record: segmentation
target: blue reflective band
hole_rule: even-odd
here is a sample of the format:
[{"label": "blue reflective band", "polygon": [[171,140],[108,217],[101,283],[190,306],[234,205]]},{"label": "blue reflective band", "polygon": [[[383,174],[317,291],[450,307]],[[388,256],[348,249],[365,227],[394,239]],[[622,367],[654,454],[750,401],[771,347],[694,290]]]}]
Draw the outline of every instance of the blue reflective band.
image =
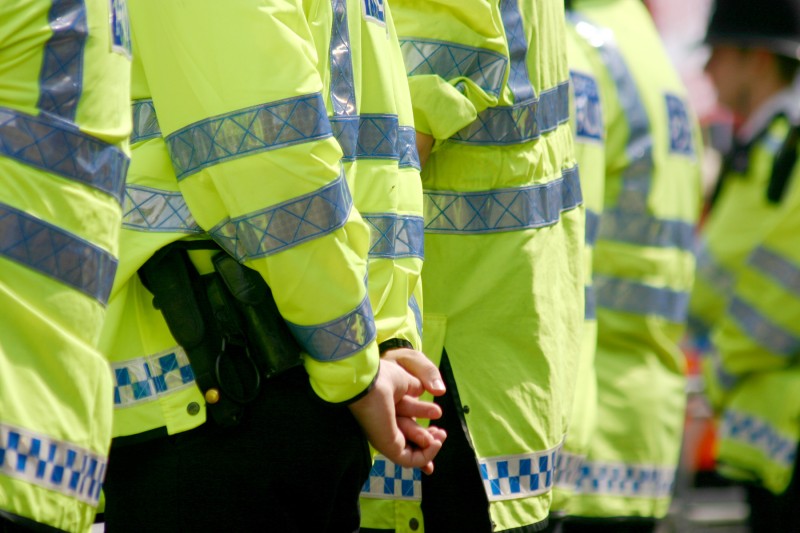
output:
[{"label": "blue reflective band", "polygon": [[696,249],[696,233],[695,224],[679,220],[672,220],[658,219],[647,213],[634,210],[629,210],[624,207],[625,202],[621,200],[618,207],[605,210],[600,216],[599,232],[597,239],[602,240],[620,242],[638,245],[665,248],[675,248],[683,251],[692,252]]},{"label": "blue reflective band", "polygon": [[676,154],[690,156],[695,156],[695,151],[693,140],[693,133],[688,111],[683,99],[674,95],[666,94],[665,97],[669,123],[670,145],[670,151]]},{"label": "blue reflective band", "polygon": [[711,253],[706,242],[700,244],[699,249],[696,255],[696,278],[706,283],[715,288],[716,291],[726,296],[732,293],[735,285],[735,278],[731,272],[721,266],[715,259]]},{"label": "blue reflective band", "polygon": [[374,323],[372,309],[367,296],[356,309],[344,316],[325,324],[310,326],[303,326],[286,321],[289,327],[298,342],[307,354],[318,361],[329,362],[343,359],[365,349],[367,345],[376,338],[376,327]]},{"label": "blue reflective band", "polygon": [[747,336],[773,354],[790,358],[800,353],[800,337],[776,324],[761,312],[738,297],[734,297],[730,300],[728,311],[731,317],[739,326]]},{"label": "blue reflective band", "polygon": [[118,202],[122,202],[124,183],[129,161],[124,152],[116,147],[85,134],[63,122],[52,118],[45,114],[36,117],[13,110],[0,107],[0,155],[100,190],[114,197]]},{"label": "blue reflective band", "polygon": [[130,140],[131,144],[150,139],[161,137],[161,132],[154,106],[152,99],[143,99],[132,102],[132,132]]},{"label": "blue reflective band", "polygon": [[577,166],[563,171],[562,177],[544,184],[490,191],[460,192],[426,190],[425,195],[425,232],[451,234],[488,233],[526,229],[553,225],[559,221],[561,213],[576,207],[582,203],[581,191]]},{"label": "blue reflective band", "polygon": [[597,240],[600,220],[600,216],[592,210],[585,208],[585,244],[590,247],[594,245]]},{"label": "blue reflective band", "polygon": [[183,197],[179,192],[168,191],[129,184],[125,191],[125,200],[123,204],[123,213],[122,226],[127,229],[152,232],[170,232],[192,234],[203,233],[202,229],[198,226]]},{"label": "blue reflective band", "polygon": [[619,463],[608,463],[588,460],[583,463],[576,484],[576,492],[586,494],[598,494],[622,497],[637,497],[660,498],[668,497],[672,494],[675,478],[675,468]]},{"label": "blue reflective band", "polygon": [[760,451],[773,462],[790,469],[795,464],[798,444],[796,440],[783,436],[778,429],[768,422],[755,416],[729,409],[725,409],[719,435],[720,440],[728,440],[735,441]]},{"label": "blue reflective band", "polygon": [[556,457],[561,446],[550,450],[533,453],[483,459],[479,459],[479,467],[485,490],[489,501],[499,501],[539,495],[549,492],[553,486],[555,473]]},{"label": "blue reflective band", "polygon": [[423,334],[423,324],[422,313],[419,305],[414,295],[412,295],[409,300],[408,304],[415,318],[418,335],[422,338]]},{"label": "blue reflective band", "polygon": [[52,34],[44,47],[42,65],[40,73],[40,93],[37,107],[44,112],[74,123],[77,107],[83,90],[83,54],[89,32],[88,28],[86,8],[83,0],[53,0],[48,16],[48,21]]},{"label": "blue reflective band", "polygon": [[555,479],[554,484],[557,488],[574,491],[580,474],[582,464],[586,456],[560,450],[556,456]]},{"label": "blue reflective band", "polygon": [[596,296],[598,307],[611,310],[643,315],[651,315],[658,316],[675,323],[683,323],[686,319],[688,310],[689,292],[677,291],[664,287],[657,287],[620,278],[613,278],[596,274],[593,277],[593,285]]},{"label": "blue reflective band", "polygon": [[518,3],[518,0],[500,0],[501,15],[508,45],[510,60],[510,69],[507,83],[514,97],[515,103],[526,102],[533,99],[535,95],[529,77],[527,63],[528,44],[526,38]]},{"label": "blue reflective band", "polygon": [[481,112],[475,121],[452,136],[450,140],[457,142],[486,145],[496,145],[519,144],[539,138],[541,134],[555,130],[559,125],[569,122],[569,83],[565,82],[556,87],[543,91],[538,99],[535,98],[512,106],[501,106],[489,108]]},{"label": "blue reflective band", "polygon": [[348,22],[346,0],[331,0],[333,15],[332,32],[330,46],[331,81],[330,94],[333,106],[333,116],[352,116],[357,113],[356,100]]},{"label": "blue reflective band", "polygon": [[424,223],[422,217],[401,215],[389,213],[381,214],[362,214],[364,219],[370,227],[371,241],[369,256],[393,259],[405,257],[416,257],[422,259],[424,255],[423,250],[424,244]]},{"label": "blue reflective band", "polygon": [[757,247],[748,259],[749,264],[790,292],[795,296],[800,298],[800,268],[786,259],[785,257],[761,247]]},{"label": "blue reflective band", "polygon": [[408,76],[421,75],[437,75],[446,80],[462,77],[470,78],[478,87],[491,94],[498,95],[501,89],[506,68],[507,60],[502,54],[489,50],[448,42],[414,38],[406,38],[399,40]]},{"label": "blue reflective band", "polygon": [[103,305],[107,304],[117,266],[117,260],[112,254],[66,231],[7,205],[0,203],[0,256],[18,263],[69,286],[97,300]]},{"label": "blue reflective band", "polygon": [[41,433],[0,423],[0,473],[49,490],[94,506],[98,504],[107,465],[107,457],[95,453],[71,443],[57,440]]},{"label": "blue reflective band", "polygon": [[184,389],[191,386],[195,383],[195,377],[184,349],[177,347],[151,356],[125,361],[112,363],[111,367],[115,382],[114,393],[114,400],[115,408],[123,408],[153,400],[165,394]]},{"label": "blue reflective band", "polygon": [[585,301],[584,320],[596,320],[597,316],[596,312],[597,304],[595,291],[593,285],[587,285],[584,287],[585,297]]},{"label": "blue reflective band", "polygon": [[194,123],[166,136],[167,145],[177,177],[181,180],[206,168],[222,162],[265,151],[325,138],[332,134],[321,94],[316,93],[238,110]]},{"label": "blue reflective band", "polygon": [[359,159],[390,159],[398,161],[398,166],[402,168],[410,167],[420,169],[419,158],[416,145],[416,134],[414,128],[405,126],[399,126],[397,115],[382,115],[367,114],[361,115],[331,117],[331,123],[334,135],[343,150],[343,161],[353,161]]},{"label": "blue reflective band", "polygon": [[575,133],[576,141],[602,141],[604,134],[604,124],[597,82],[594,77],[575,71],[570,71],[570,78],[573,88],[576,126]]},{"label": "blue reflective band", "polygon": [[266,256],[331,233],[344,226],[353,205],[351,196],[344,176],[340,175],[337,179],[319,190],[268,208],[224,221],[211,229],[209,233],[218,244],[241,262],[245,260]]},{"label": "blue reflective band", "polygon": [[361,490],[361,496],[366,498],[389,499],[412,501],[421,501],[421,471],[417,468],[406,468],[398,466],[381,455],[376,455],[368,478]]},{"label": "blue reflective band", "polygon": [[739,377],[729,372],[724,368],[722,360],[718,351],[712,346],[711,348],[700,352],[701,356],[705,362],[711,366],[713,370],[713,374],[717,385],[719,385],[723,390],[728,391],[732,390],[740,381]]},{"label": "blue reflective band", "polygon": [[399,168],[413,168],[417,170],[421,170],[421,166],[416,143],[416,133],[414,128],[409,126],[398,126],[397,150],[399,157]]}]

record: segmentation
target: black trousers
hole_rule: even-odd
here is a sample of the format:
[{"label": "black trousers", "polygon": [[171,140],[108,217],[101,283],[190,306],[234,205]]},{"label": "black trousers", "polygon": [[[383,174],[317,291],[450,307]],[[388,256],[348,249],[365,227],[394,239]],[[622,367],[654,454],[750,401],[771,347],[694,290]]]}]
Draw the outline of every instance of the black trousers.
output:
[{"label": "black trousers", "polygon": [[258,399],[251,405],[242,422],[234,428],[220,428],[210,421],[195,430],[138,444],[112,447],[104,490],[106,498],[105,519],[107,532],[198,532],[207,531],[310,532],[354,532],[359,526],[358,495],[369,474],[370,458],[367,441],[346,406],[328,404],[315,397],[303,368],[296,368],[267,382]]},{"label": "black trousers", "polygon": [[775,495],[762,487],[753,485],[746,486],[747,501],[750,507],[750,513],[748,522],[753,532],[762,533],[800,533],[800,457],[796,457],[794,466],[793,477],[787,490],[782,495]]}]

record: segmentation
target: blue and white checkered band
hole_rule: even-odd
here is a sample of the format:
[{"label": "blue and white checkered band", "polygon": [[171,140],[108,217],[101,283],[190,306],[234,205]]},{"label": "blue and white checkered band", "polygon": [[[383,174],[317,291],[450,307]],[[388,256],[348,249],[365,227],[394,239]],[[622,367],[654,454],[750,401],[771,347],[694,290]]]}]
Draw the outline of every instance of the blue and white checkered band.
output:
[{"label": "blue and white checkered band", "polygon": [[509,50],[510,67],[507,84],[513,95],[515,103],[525,102],[533,99],[535,95],[529,78],[526,60],[528,51],[528,44],[526,38],[521,15],[519,9],[518,0],[500,0],[500,10]]},{"label": "blue and white checkered band", "polygon": [[149,139],[161,137],[161,132],[154,106],[151,99],[136,100],[132,104],[132,132],[130,142],[132,144]]},{"label": "blue and white checkered band", "polygon": [[146,357],[112,363],[111,368],[115,379],[114,398],[115,408],[125,408],[154,400],[161,396],[193,386],[196,381],[186,353],[179,345],[171,349]]},{"label": "blue and white checkered band", "polygon": [[658,316],[676,323],[683,323],[687,317],[689,296],[688,292],[671,290],[665,287],[657,287],[620,278],[614,278],[597,274],[593,275],[593,285],[597,301],[597,306],[602,309],[606,309],[642,315]]},{"label": "blue and white checkered band", "polygon": [[0,107],[0,155],[63,177],[107,193],[122,204],[125,177],[129,163],[128,157],[118,148],[83,133],[63,122],[45,114],[34,117],[14,110]]},{"label": "blue and white checkered band", "polygon": [[719,439],[734,441],[755,449],[761,452],[773,462],[788,468],[793,466],[796,459],[798,441],[781,434],[779,430],[768,422],[755,416],[729,409],[725,409],[719,435]]},{"label": "blue and white checkered band", "polygon": [[364,18],[368,21],[375,23],[381,26],[386,26],[384,0],[362,0],[363,12]]},{"label": "blue and white checkered band", "polygon": [[728,311],[731,317],[741,328],[745,334],[758,344],[776,355],[791,358],[795,357],[800,351],[800,337],[774,322],[761,311],[738,297],[733,297],[729,304]]},{"label": "blue and white checkered band", "polygon": [[543,184],[515,188],[486,191],[462,192],[426,190],[424,207],[426,224],[425,231],[431,233],[464,234],[490,233],[506,231],[514,231],[551,225],[559,221],[561,213],[579,206],[582,202],[577,166],[563,171],[562,177]]},{"label": "blue and white checkered band", "polygon": [[261,152],[329,137],[331,133],[323,98],[317,93],[292,98],[239,110],[203,120],[185,127],[166,136],[167,145],[177,177],[182,180],[209,166]]},{"label": "blue and white checkered band", "polygon": [[37,107],[47,114],[56,116],[69,122],[74,122],[78,103],[83,90],[83,53],[89,33],[86,8],[84,0],[53,0],[48,15],[48,22],[52,33],[43,50],[43,59],[40,74],[40,93]]},{"label": "blue and white checkered band", "polygon": [[597,316],[597,307],[596,294],[593,285],[584,286],[585,299],[584,320],[596,320]]},{"label": "blue and white checkered band", "polygon": [[577,141],[602,141],[604,133],[604,126],[597,82],[595,78],[589,75],[575,71],[570,71],[570,77],[573,89],[574,99],[576,129],[575,133]]},{"label": "blue and white checkered band", "polygon": [[110,16],[111,38],[112,50],[130,59],[132,46],[131,41],[131,35],[126,0],[109,0],[110,6]]},{"label": "blue and white checkered band", "polygon": [[555,473],[556,457],[560,449],[560,445],[553,449],[534,453],[509,456],[479,459],[479,467],[485,490],[489,501],[499,501],[540,495],[549,492],[553,487]]},{"label": "blue and white checkered band", "polygon": [[671,495],[675,479],[675,468],[621,463],[609,463],[593,461],[584,461],[575,486],[576,492],[586,494],[598,494],[622,497],[655,498],[665,498]]},{"label": "blue and white checkered band", "polygon": [[71,443],[57,440],[46,435],[22,428],[0,423],[0,473],[7,476],[41,487],[94,506],[98,504],[107,465],[107,457],[95,453]]},{"label": "blue and white checkered band", "polygon": [[387,115],[365,114],[363,115],[337,116],[331,117],[331,123],[334,135],[342,148],[344,161],[353,161],[359,159],[387,159],[396,160],[401,168],[407,167],[420,168],[419,159],[416,146],[415,130],[411,127],[399,126],[397,115]]},{"label": "blue and white checkered band", "polygon": [[155,232],[170,232],[190,234],[196,234],[204,232],[197,224],[180,192],[162,190],[130,184],[126,188],[123,206],[123,227],[132,230]]},{"label": "blue and white checkered band", "polygon": [[381,455],[376,455],[368,478],[361,490],[361,497],[377,499],[391,499],[413,501],[421,501],[421,471],[417,468],[403,468],[393,463]]},{"label": "blue and white checkered band", "polygon": [[800,268],[786,259],[786,258],[763,247],[757,247],[748,259],[748,263],[778,284],[787,291],[800,298]]},{"label": "blue and white checkered band", "polygon": [[117,266],[117,260],[112,254],[73,234],[5,204],[0,203],[0,256],[18,263],[69,286],[95,299],[103,305],[107,304]]},{"label": "blue and white checkered band", "polygon": [[325,324],[307,326],[286,322],[299,343],[306,353],[318,361],[327,362],[340,360],[364,349],[376,336],[376,327],[374,323],[372,310],[369,300],[366,296],[360,305],[348,314]]},{"label": "blue and white checkered band", "polygon": [[475,121],[452,136],[450,140],[461,143],[487,145],[498,145],[519,144],[539,138],[542,134],[555,130],[559,125],[569,122],[569,83],[565,82],[555,87],[542,91],[538,99],[534,98],[509,106],[501,106],[489,108],[481,112]]},{"label": "blue and white checkered band", "polygon": [[617,207],[604,210],[600,216],[598,238],[602,240],[628,243],[637,245],[664,248],[673,248],[692,253],[696,247],[696,233],[694,224],[679,220],[671,220],[656,218],[646,212],[626,209],[630,204],[624,205],[625,200],[620,198]]},{"label": "blue and white checkered band", "polygon": [[404,257],[412,257],[423,258],[424,224],[422,217],[399,215],[392,213],[363,214],[362,216],[370,227],[371,241],[369,256],[393,259]]},{"label": "blue and white checkered band", "polygon": [[562,450],[556,455],[555,479],[554,483],[555,487],[571,491],[575,489],[580,472],[581,467],[585,459],[585,455],[580,455]]},{"label": "blue and white checkered band", "polygon": [[415,318],[418,335],[422,338],[423,334],[423,322],[421,310],[418,302],[414,295],[412,295],[409,300],[409,306]]},{"label": "blue and white checkered band", "polygon": [[484,91],[497,96],[501,90],[507,63],[506,59],[502,54],[486,49],[471,47],[455,43],[432,40],[404,38],[399,41],[403,55],[408,76],[435,74],[446,80],[451,80],[455,78],[468,78]]},{"label": "blue and white checkered band", "polygon": [[706,242],[701,242],[696,257],[697,266],[696,271],[697,278],[705,284],[711,285],[719,293],[726,296],[732,293],[735,285],[735,276],[728,270],[718,263],[709,249]]},{"label": "blue and white checkered band", "polygon": [[353,203],[344,175],[340,174],[339,178],[318,190],[308,194],[262,210],[221,222],[209,231],[212,238],[239,261],[267,256],[333,232],[342,227],[348,219]]},{"label": "blue and white checkered band", "polygon": [[677,154],[689,156],[694,156],[695,152],[693,140],[693,133],[688,111],[683,99],[675,95],[667,94],[665,96],[668,119],[670,138],[670,151]]}]

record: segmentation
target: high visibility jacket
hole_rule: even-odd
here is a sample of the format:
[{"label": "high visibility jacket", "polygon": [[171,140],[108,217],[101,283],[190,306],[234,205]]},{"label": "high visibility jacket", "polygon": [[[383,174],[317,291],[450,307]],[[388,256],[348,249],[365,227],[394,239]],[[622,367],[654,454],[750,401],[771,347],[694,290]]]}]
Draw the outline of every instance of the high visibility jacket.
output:
[{"label": "high visibility jacket", "polygon": [[368,227],[356,210],[341,165],[342,151],[328,119],[311,26],[296,2],[239,3],[241,11],[228,3],[194,2],[190,9],[158,1],[136,0],[130,7],[133,30],[159,123],[183,198],[200,227],[237,259],[260,273],[272,290],[277,306],[306,354],[305,365],[317,395],[331,402],[347,401],[365,390],[374,379],[378,364],[375,324],[366,288],[366,260],[370,242]]},{"label": "high visibility jacket", "polygon": [[[787,143],[791,109],[774,109],[775,115],[767,123],[739,162],[740,166],[723,177],[722,188],[704,229],[706,252],[698,272],[698,283],[703,282],[703,290],[694,291],[692,303],[700,322],[711,325],[711,339],[714,349],[704,361],[704,373],[712,399],[720,415],[716,456],[720,471],[726,476],[760,483],[776,494],[783,492],[789,484],[800,438],[800,285],[800,185],[800,165],[795,164],[782,198],[771,202],[766,197],[775,162],[782,150],[796,148]],[[748,210],[749,227],[744,227],[741,214]],[[795,100],[790,103],[796,111]]]},{"label": "high visibility jacket", "polygon": [[572,493],[596,423],[597,388],[594,361],[597,339],[597,325],[594,292],[591,281],[592,271],[592,254],[603,204],[605,181],[605,129],[599,84],[594,73],[601,66],[595,63],[599,60],[585,50],[587,45],[569,22],[567,28],[567,45],[571,84],[570,99],[572,112],[571,117],[575,140],[575,156],[580,169],[581,185],[586,213],[584,260],[585,270],[585,316],[584,331],[578,365],[571,419],[564,446],[557,457],[554,497],[550,512],[564,513],[568,508],[568,500]]},{"label": "high visibility jacket", "polygon": [[3,2],[0,10],[0,292],[0,515],[14,515],[66,531],[87,531],[93,520],[105,472],[111,432],[111,376],[96,347],[116,266],[123,186],[128,163],[130,50],[125,1],[59,1],[32,0]]},{"label": "high visibility jacket", "polygon": [[[498,531],[541,522],[548,516],[555,456],[563,440],[567,422],[567,391],[572,391],[583,318],[583,214],[577,171],[572,153],[572,133],[568,123],[568,87],[563,12],[560,2],[401,0],[391,4],[409,76],[416,128],[435,137],[437,143],[422,173],[425,197],[424,352],[435,359],[446,349],[490,507],[491,518]],[[407,485],[412,492],[395,496],[420,499],[414,476],[394,483],[395,491]],[[398,511],[396,529],[410,530],[407,515]],[[391,464],[381,469],[399,474]]]},{"label": "high visibility jacket", "polygon": [[693,242],[700,201],[700,139],[696,122],[686,105],[686,93],[670,63],[646,8],[635,0],[581,0],[576,3],[572,22],[605,66],[598,76],[607,127],[605,200],[595,249],[593,280],[597,304],[598,342],[595,363],[598,391],[598,423],[574,490],[578,493],[569,505],[571,514],[593,517],[635,516],[660,517],[667,513],[681,442],[685,397],[684,361],[678,343],[682,335],[694,269]]},{"label": "high visibility jacket", "polygon": [[[419,332],[421,295],[413,297],[418,290],[422,253],[422,202],[411,110],[403,69],[393,74],[402,63],[397,48],[394,63],[384,52],[387,42],[384,24],[379,19],[360,24],[361,16],[349,16],[345,3],[307,3],[304,7],[319,60],[316,65],[332,132],[343,150],[348,187],[370,230],[369,267],[369,294],[374,312],[378,342],[392,338],[405,339],[420,348]],[[113,342],[109,353],[118,378],[115,435],[129,435],[164,426],[172,433],[192,428],[205,420],[204,408],[184,351],[173,341],[159,312],[153,308],[149,294],[134,273],[152,253],[169,242],[202,232],[181,194],[161,131],[140,55],[135,56],[133,76],[134,156],[127,189],[128,199],[123,237],[122,268],[126,286],[120,289],[120,321],[110,331]],[[138,52],[141,39],[139,19],[134,16],[135,48]],[[130,388],[129,377],[135,375],[141,384]],[[365,86],[383,91],[362,91]],[[353,43],[360,44],[352,54]]]}]

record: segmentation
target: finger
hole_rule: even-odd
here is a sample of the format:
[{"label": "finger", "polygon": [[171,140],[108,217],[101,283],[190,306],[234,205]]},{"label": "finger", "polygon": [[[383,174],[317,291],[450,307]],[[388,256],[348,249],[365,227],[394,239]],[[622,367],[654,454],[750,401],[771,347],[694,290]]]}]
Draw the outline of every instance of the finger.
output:
[{"label": "finger", "polygon": [[404,395],[419,396],[425,391],[421,381],[403,368],[400,364],[393,360],[389,360],[381,359],[381,370],[386,373],[387,377],[391,380],[393,388],[395,403],[399,402]]},{"label": "finger", "polygon": [[442,415],[441,407],[432,402],[424,401],[414,397],[406,395],[401,400],[396,403],[395,407],[397,415],[413,418],[421,418],[434,420],[439,419]]},{"label": "finger", "polygon": [[409,349],[400,348],[388,351],[383,355],[394,360],[409,372],[420,380],[426,390],[435,396],[439,396],[445,393],[446,389],[439,370],[430,359],[429,359],[421,352]]},{"label": "finger", "polygon": [[404,417],[398,417],[397,419],[398,427],[408,443],[412,443],[420,448],[426,448],[432,444],[437,439],[425,428],[412,419]]},{"label": "finger", "polygon": [[426,448],[417,448],[410,446],[406,446],[404,450],[400,453],[396,459],[389,458],[396,464],[409,468],[419,468],[424,472],[429,474],[433,472],[433,466],[432,461],[441,449],[442,443],[434,439]]},{"label": "finger", "polygon": [[447,437],[447,433],[444,429],[434,426],[428,426],[426,429],[431,435],[434,439],[439,441],[443,443]]}]

